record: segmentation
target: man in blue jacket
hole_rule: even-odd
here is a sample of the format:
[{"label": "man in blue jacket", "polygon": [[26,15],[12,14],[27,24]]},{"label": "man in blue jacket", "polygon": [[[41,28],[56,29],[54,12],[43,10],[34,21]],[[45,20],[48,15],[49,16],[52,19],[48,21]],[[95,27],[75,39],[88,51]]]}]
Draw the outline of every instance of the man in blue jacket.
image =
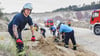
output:
[{"label": "man in blue jacket", "polygon": [[64,46],[67,48],[69,47],[69,40],[70,38],[73,44],[73,50],[74,50],[78,49],[76,47],[76,43],[74,35],[74,30],[70,27],[67,25],[60,23],[58,27],[57,28],[59,29],[59,33],[62,34],[66,35],[64,36],[65,40],[64,38],[65,44]]},{"label": "man in blue jacket", "polygon": [[33,25],[32,18],[29,16],[32,10],[32,6],[31,3],[26,3],[23,7],[22,11],[21,12],[21,13],[16,14],[13,18],[11,22],[9,23],[8,27],[8,31],[12,37],[16,42],[16,46],[18,50],[18,52],[21,52],[23,50],[23,46],[24,47],[22,38],[21,33],[27,23],[30,25],[31,31],[32,32],[32,36],[31,40],[34,41],[35,41],[34,31],[32,29],[33,26],[31,25]]}]

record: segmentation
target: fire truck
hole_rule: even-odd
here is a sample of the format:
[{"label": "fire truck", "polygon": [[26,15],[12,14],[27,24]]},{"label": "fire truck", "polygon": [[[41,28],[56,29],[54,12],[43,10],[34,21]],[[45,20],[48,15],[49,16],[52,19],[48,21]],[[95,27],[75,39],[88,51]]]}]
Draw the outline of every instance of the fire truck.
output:
[{"label": "fire truck", "polygon": [[90,21],[92,31],[93,29],[94,34],[99,35],[100,35],[100,10],[96,10],[92,12],[92,15]]},{"label": "fire truck", "polygon": [[44,23],[46,27],[48,27],[54,25],[53,19],[47,19]]}]

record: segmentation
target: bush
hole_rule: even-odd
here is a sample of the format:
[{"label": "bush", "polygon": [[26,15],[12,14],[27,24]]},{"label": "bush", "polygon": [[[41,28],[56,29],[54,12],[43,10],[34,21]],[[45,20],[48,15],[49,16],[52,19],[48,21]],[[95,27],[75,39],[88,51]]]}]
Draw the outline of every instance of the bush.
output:
[{"label": "bush", "polygon": [[3,15],[3,14],[1,10],[1,7],[0,9],[0,19]]},{"label": "bush", "polygon": [[9,17],[4,17],[4,18],[7,22],[11,21],[7,18]]}]

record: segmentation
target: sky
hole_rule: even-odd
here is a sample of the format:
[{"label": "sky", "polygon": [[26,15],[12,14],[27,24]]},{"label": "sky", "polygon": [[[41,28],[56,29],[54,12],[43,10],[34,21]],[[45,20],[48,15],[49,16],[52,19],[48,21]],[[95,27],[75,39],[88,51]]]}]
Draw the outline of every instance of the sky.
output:
[{"label": "sky", "polygon": [[22,9],[25,3],[32,3],[33,10],[31,11],[37,13],[47,12],[60,8],[64,8],[70,5],[82,5],[83,3],[87,4],[91,4],[91,2],[96,1],[100,1],[98,0],[0,0],[1,4],[0,2],[0,7],[4,8],[4,10],[2,10],[5,14],[5,12],[9,13],[16,12],[20,12]]}]

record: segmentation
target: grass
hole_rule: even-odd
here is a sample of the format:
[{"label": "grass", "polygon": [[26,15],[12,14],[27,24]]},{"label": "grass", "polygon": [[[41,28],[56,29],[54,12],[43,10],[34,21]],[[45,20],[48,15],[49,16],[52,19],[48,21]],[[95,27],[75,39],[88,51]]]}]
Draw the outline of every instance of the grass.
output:
[{"label": "grass", "polygon": [[[10,42],[8,42],[5,44],[4,40],[3,42],[1,41],[3,43],[0,43],[0,51],[4,52],[7,56],[13,56],[17,56],[16,47],[16,46],[13,40],[11,38]],[[28,48],[26,47],[28,43],[25,42],[24,44],[25,48],[24,46],[26,52],[28,56],[44,56],[38,52],[37,52],[33,50],[28,50]],[[8,55],[8,54],[9,54],[10,55]],[[4,54],[4,56],[5,56],[5,55]]]},{"label": "grass", "polygon": [[10,42],[5,44],[5,43],[4,41],[1,45],[0,43],[0,50],[2,50],[2,51],[10,54],[10,56],[15,56],[16,54],[16,48],[14,43],[12,41],[11,43],[11,39]]}]

